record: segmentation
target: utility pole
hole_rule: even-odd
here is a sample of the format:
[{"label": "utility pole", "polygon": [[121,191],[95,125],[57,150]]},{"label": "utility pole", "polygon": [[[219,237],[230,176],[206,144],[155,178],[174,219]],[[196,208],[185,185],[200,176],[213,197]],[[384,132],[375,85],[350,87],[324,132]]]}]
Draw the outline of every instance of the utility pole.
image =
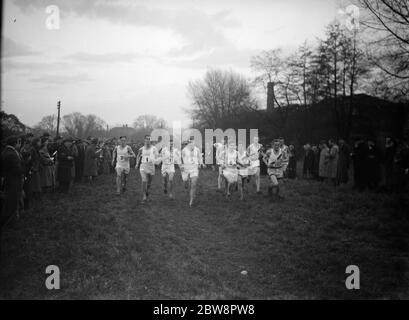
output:
[{"label": "utility pole", "polygon": [[60,113],[61,101],[58,101],[57,104],[58,113],[57,122],[57,130],[56,134],[58,138],[59,135],[59,131],[60,117]]}]

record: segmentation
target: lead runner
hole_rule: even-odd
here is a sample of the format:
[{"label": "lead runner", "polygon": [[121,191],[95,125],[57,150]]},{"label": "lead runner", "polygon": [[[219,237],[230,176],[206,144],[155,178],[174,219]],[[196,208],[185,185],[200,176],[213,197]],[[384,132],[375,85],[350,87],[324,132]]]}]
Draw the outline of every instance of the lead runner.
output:
[{"label": "lead runner", "polygon": [[153,177],[155,174],[155,165],[158,159],[158,152],[156,147],[152,145],[150,139],[150,135],[145,135],[144,140],[144,146],[139,149],[138,154],[136,168],[139,166],[140,168],[140,173],[142,181],[142,189],[143,197],[142,202],[148,201],[149,191]]},{"label": "lead runner", "polygon": [[222,153],[223,155],[227,148],[227,137],[226,137],[220,141],[215,143],[214,146],[216,150],[216,154],[215,158],[216,160],[216,164],[218,167],[218,177],[217,182],[218,180],[217,192],[222,192],[222,184],[224,179],[222,174],[223,170],[222,166],[223,164],[223,158]]},{"label": "lead runner", "polygon": [[256,135],[253,139],[253,143],[249,145],[247,149],[247,153],[249,157],[250,161],[250,165],[248,168],[248,175],[250,176],[255,175],[255,179],[256,187],[257,194],[261,194],[260,187],[260,163],[259,159],[260,155],[260,151],[263,145],[259,143],[259,139]]},{"label": "lead runner", "polygon": [[169,197],[173,200],[173,181],[175,170],[175,164],[179,164],[180,154],[179,150],[173,146],[173,140],[171,139],[168,146],[164,146],[161,150],[159,159],[162,163],[161,171],[163,179],[164,191],[165,195],[169,190]]},{"label": "lead runner", "polygon": [[231,194],[230,189],[231,185],[237,183],[238,176],[237,161],[238,155],[236,150],[236,146],[234,142],[230,142],[226,151],[222,154],[223,156],[222,174],[225,179],[226,183],[226,198],[230,200]]},{"label": "lead runner", "polygon": [[196,194],[196,190],[197,182],[199,175],[199,167],[202,167],[203,165],[202,153],[201,153],[200,149],[195,146],[193,137],[191,138],[188,144],[183,148],[182,153],[182,160],[183,164],[181,168],[182,180],[186,183],[190,180],[190,199],[189,206],[192,207]]},{"label": "lead runner", "polygon": [[[116,180],[117,190],[116,194],[119,195],[126,190],[126,184],[127,176],[130,171],[130,158],[136,157],[132,149],[127,143],[127,136],[120,136],[120,143],[113,151],[113,155],[112,166],[115,166],[116,173],[117,175]],[[116,161],[116,165],[115,164]]]}]

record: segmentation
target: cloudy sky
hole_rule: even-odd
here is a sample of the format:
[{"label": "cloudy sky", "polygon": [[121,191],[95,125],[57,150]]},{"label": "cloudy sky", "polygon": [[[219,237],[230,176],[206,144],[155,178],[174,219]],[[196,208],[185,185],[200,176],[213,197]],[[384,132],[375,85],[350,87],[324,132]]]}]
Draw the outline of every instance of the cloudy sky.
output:
[{"label": "cloudy sky", "polygon": [[[249,77],[253,76],[249,67],[250,58],[261,51],[281,47],[290,50],[297,47],[307,40],[312,44],[323,35],[324,27],[335,18],[340,5],[337,0],[156,0],[6,0],[3,5],[1,105],[6,112],[16,114],[25,124],[34,125],[44,116],[55,113],[57,100],[62,100],[62,114],[78,111],[84,114],[97,114],[110,125],[130,123],[139,115],[148,113],[163,117],[166,121],[180,120],[188,126],[189,120],[184,111],[190,104],[187,94],[188,81],[201,78],[208,68],[221,68],[232,69]],[[50,31],[46,26],[46,20],[50,15],[45,9],[52,4],[58,6],[60,13],[60,29]]]}]

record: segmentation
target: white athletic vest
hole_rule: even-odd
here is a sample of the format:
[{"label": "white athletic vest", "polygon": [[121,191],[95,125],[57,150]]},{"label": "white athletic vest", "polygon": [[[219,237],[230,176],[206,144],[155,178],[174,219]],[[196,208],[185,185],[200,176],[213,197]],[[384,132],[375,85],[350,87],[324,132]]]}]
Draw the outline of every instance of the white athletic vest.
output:
[{"label": "white athletic vest", "polygon": [[154,163],[155,158],[155,154],[153,153],[157,150],[156,149],[154,146],[150,146],[150,148],[148,149],[144,146],[140,149],[142,150],[141,155],[141,163]]},{"label": "white athletic vest", "polygon": [[183,149],[183,153],[182,155],[184,164],[190,164],[199,165],[200,163],[198,158],[201,156],[200,150],[196,147],[195,146],[192,152],[188,147],[186,147]]},{"label": "white athletic vest", "polygon": [[225,146],[221,143],[215,143],[216,153],[216,160],[217,164],[219,164],[223,163],[222,155],[224,150],[225,150]]},{"label": "white athletic vest", "polygon": [[163,147],[161,151],[161,155],[163,164],[165,165],[169,165],[173,164],[178,163],[178,156],[179,158],[178,150],[175,148],[174,147],[171,153],[167,147]]},{"label": "white athletic vest", "polygon": [[235,166],[237,163],[237,151],[235,150],[231,151],[227,151],[225,155],[226,155],[225,159],[226,161],[225,165],[230,166]]},{"label": "white athletic vest", "polygon": [[[282,150],[280,148],[278,154],[275,154],[275,153],[273,149],[271,149],[268,161],[268,165],[275,163],[274,167],[279,168],[282,166],[283,154]],[[281,161],[276,161],[279,160]]]},{"label": "white athletic vest", "polygon": [[116,167],[127,168],[131,167],[130,166],[130,162],[128,157],[128,159],[125,157],[130,155],[129,149],[131,148],[127,145],[123,148],[122,147],[118,145],[116,148],[116,152],[117,158],[116,163]]},{"label": "white athletic vest", "polygon": [[256,144],[258,145],[251,144],[249,147],[249,156],[252,161],[258,160],[259,158],[259,149],[263,146],[260,144]]},{"label": "white athletic vest", "polygon": [[238,152],[237,154],[238,160],[241,164],[245,165],[249,164],[249,160],[247,156],[246,151],[242,151],[244,152]]}]

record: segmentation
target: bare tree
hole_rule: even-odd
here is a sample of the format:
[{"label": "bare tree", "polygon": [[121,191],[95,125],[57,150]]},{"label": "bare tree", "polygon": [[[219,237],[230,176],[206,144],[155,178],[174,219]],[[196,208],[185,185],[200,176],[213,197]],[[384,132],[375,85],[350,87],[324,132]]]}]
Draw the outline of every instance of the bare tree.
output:
[{"label": "bare tree", "polygon": [[53,114],[53,115],[44,116],[40,121],[34,128],[35,129],[45,131],[53,135],[56,133],[57,123],[57,116]]},{"label": "bare tree", "polygon": [[361,9],[361,24],[365,27],[369,38],[367,50],[370,61],[383,71],[385,79],[389,82],[381,84],[383,92],[389,92],[390,96],[397,100],[408,101],[409,93],[409,6],[408,0],[356,0]]},{"label": "bare tree", "polygon": [[286,82],[284,73],[285,71],[284,60],[282,50],[281,48],[277,48],[272,50],[263,51],[258,55],[251,58],[250,64],[253,71],[257,73],[257,75],[254,79],[256,83],[263,85],[264,89],[270,91],[271,100],[271,107],[268,102],[268,108],[274,108],[274,104],[281,108],[281,103],[280,103],[276,93],[277,87],[278,85]]},{"label": "bare tree", "polygon": [[78,112],[75,112],[70,114],[63,116],[63,123],[64,127],[68,134],[74,137],[82,138],[86,138],[89,136],[102,136],[106,134],[106,122],[95,115],[88,115],[86,116]]},{"label": "bare tree", "polygon": [[136,129],[149,129],[151,130],[157,128],[166,128],[167,124],[165,120],[154,115],[146,114],[145,115],[141,115],[136,118],[133,123],[133,127]]},{"label": "bare tree", "polygon": [[208,70],[203,79],[195,81],[189,83],[188,89],[188,93],[192,102],[192,108],[187,111],[197,127],[220,128],[227,126],[239,116],[242,111],[249,110],[254,110],[258,108],[255,100],[252,96],[251,87],[249,81],[239,74],[232,71],[216,70]]}]

